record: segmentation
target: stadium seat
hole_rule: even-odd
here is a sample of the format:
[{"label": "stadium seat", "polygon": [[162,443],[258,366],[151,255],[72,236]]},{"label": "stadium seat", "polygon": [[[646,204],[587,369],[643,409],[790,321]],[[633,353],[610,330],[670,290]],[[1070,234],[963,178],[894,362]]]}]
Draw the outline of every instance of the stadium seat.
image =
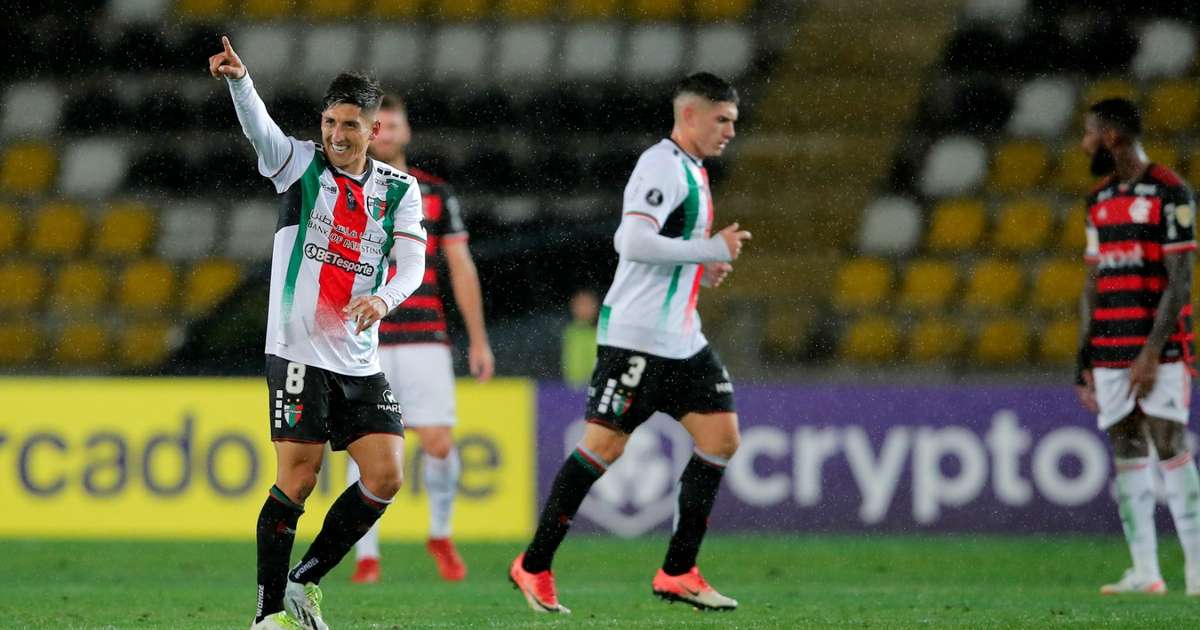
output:
[{"label": "stadium seat", "polygon": [[951,263],[945,261],[930,259],[918,259],[909,262],[904,272],[904,278],[900,292],[899,301],[901,307],[909,309],[924,310],[941,310],[948,304],[957,286],[957,271]]},{"label": "stadium seat", "polygon": [[688,57],[692,62],[691,72],[708,71],[724,77],[731,81],[745,74],[753,64],[755,55],[754,36],[750,27],[738,24],[713,24],[694,29],[694,42]]},{"label": "stadium seat", "polygon": [[35,310],[38,306],[45,290],[46,269],[32,263],[13,260],[6,263],[0,263],[0,287],[4,287],[0,294],[0,312],[9,313],[25,313]]},{"label": "stadium seat", "polygon": [[684,11],[683,0],[630,0],[629,11],[630,17],[643,20],[668,21],[677,20],[683,16]]},{"label": "stadium seat", "polygon": [[40,257],[69,257],[77,255],[83,250],[85,236],[87,229],[87,218],[83,208],[75,204],[63,202],[48,203],[37,209],[33,215],[33,223],[29,238],[29,252]]},{"label": "stadium seat", "polygon": [[1164,81],[1149,91],[1148,101],[1144,109],[1146,131],[1153,133],[1177,133],[1189,130],[1197,123],[1200,106],[1200,85],[1191,80]]},{"label": "stadium seat", "polygon": [[1035,275],[1032,302],[1036,308],[1047,311],[1067,311],[1078,307],[1086,276],[1085,263],[1080,259],[1054,259],[1042,263],[1037,270]]},{"label": "stadium seat", "polygon": [[97,364],[107,357],[109,344],[108,333],[100,324],[88,322],[80,322],[67,325],[57,339],[53,353],[56,361],[60,364],[67,366],[88,366]]},{"label": "stadium seat", "polygon": [[1101,100],[1112,98],[1123,98],[1137,102],[1139,96],[1137,88],[1130,81],[1120,78],[1110,77],[1093,82],[1085,89],[1083,107],[1084,109]]},{"label": "stadium seat", "polygon": [[1025,83],[1017,91],[1013,113],[1008,124],[1008,131],[1017,137],[1028,137],[1057,138],[1066,130],[1076,111],[1077,94],[1074,84],[1068,79],[1056,77],[1044,77]]},{"label": "stadium seat", "polygon": [[76,315],[87,315],[98,312],[108,295],[110,272],[98,264],[90,262],[72,262],[61,265],[51,299],[51,308],[58,312]]},{"label": "stadium seat", "polygon": [[840,346],[840,354],[843,359],[853,362],[882,363],[894,361],[900,357],[900,329],[895,321],[887,317],[876,315],[869,315],[854,322],[844,336]]},{"label": "stadium seat", "polygon": [[49,189],[54,180],[57,170],[57,161],[54,151],[49,144],[38,142],[28,142],[7,146],[0,160],[0,191],[9,193],[26,195],[43,193]]},{"label": "stadium seat", "polygon": [[972,192],[976,189],[986,173],[987,165],[987,152],[982,142],[974,137],[959,135],[944,136],[936,141],[927,154],[919,175],[919,186],[922,193],[934,197],[945,197],[961,195]]},{"label": "stadium seat", "polygon": [[1085,210],[1082,202],[1069,207],[1063,219],[1058,238],[1058,248],[1063,255],[1082,260],[1086,246],[1086,231]]},{"label": "stadium seat", "polygon": [[136,203],[111,204],[109,212],[101,219],[94,246],[96,254],[103,256],[113,256],[117,257],[139,255],[145,252],[153,237],[154,219],[152,211],[143,205]]},{"label": "stadium seat", "polygon": [[1191,69],[1196,58],[1197,44],[1197,37],[1194,26],[1182,21],[1173,19],[1157,19],[1146,24],[1141,28],[1138,50],[1132,62],[1132,70],[1139,79],[1146,79],[1183,76]]},{"label": "stadium seat", "polygon": [[208,203],[197,201],[190,201],[170,206],[161,213],[157,251],[159,255],[169,259],[191,259],[200,258],[212,254],[217,237],[219,215],[217,209]]},{"label": "stadium seat", "polygon": [[1029,327],[1021,320],[1006,315],[985,323],[975,341],[972,357],[979,363],[986,366],[1016,366],[1027,358],[1029,353],[1030,337]]},{"label": "stadium seat", "polygon": [[58,190],[67,195],[89,198],[104,197],[115,192],[124,180],[127,168],[131,160],[124,142],[100,138],[73,141],[68,145],[63,155]]},{"label": "stadium seat", "polygon": [[294,69],[295,60],[294,43],[298,39],[292,29],[282,25],[267,23],[262,23],[241,28],[235,32],[231,39],[235,49],[242,58],[253,61],[252,69],[256,78],[273,77],[284,75]]},{"label": "stadium seat", "polygon": [[916,323],[908,336],[908,358],[921,362],[930,362],[951,360],[961,355],[965,342],[965,332],[958,325],[936,316],[932,316]]},{"label": "stadium seat", "polygon": [[167,309],[176,292],[175,285],[175,273],[169,264],[162,260],[148,259],[129,264],[121,274],[118,299],[118,305],[125,312],[144,314],[151,313],[162,313]]},{"label": "stadium seat", "polygon": [[553,56],[555,52],[555,31],[551,26],[534,23],[523,23],[508,26],[499,34],[495,53],[497,57],[497,75],[502,79],[508,81],[528,81],[543,82],[553,76]]},{"label": "stadium seat", "polygon": [[753,0],[692,0],[692,15],[699,20],[717,22],[740,20],[746,17],[753,4]]},{"label": "stadium seat", "polygon": [[[793,300],[772,300],[767,303],[766,315],[763,332],[764,344],[774,352],[783,354],[788,357],[796,357],[802,353],[807,340],[806,335],[807,320],[799,311],[797,302]],[[705,323],[706,327],[709,321],[706,315]]]},{"label": "stadium seat", "polygon": [[1083,152],[1072,145],[1068,150],[1060,154],[1058,165],[1054,177],[1054,184],[1063,193],[1082,196],[1089,192],[1099,179],[1090,173],[1090,158]]},{"label": "stadium seat", "polygon": [[478,25],[456,25],[443,27],[437,31],[433,38],[431,66],[434,79],[445,81],[474,81],[482,74],[487,72],[490,60],[488,31]]},{"label": "stadium seat", "polygon": [[910,200],[902,197],[889,196],[876,199],[864,209],[858,238],[859,250],[867,254],[884,255],[904,254],[913,250],[920,241],[922,226],[921,210]]},{"label": "stadium seat", "polygon": [[[349,25],[325,26],[313,28],[306,32],[301,42],[302,50],[303,67],[314,76],[324,76],[333,77],[347,68],[354,67],[362,55],[359,51],[361,39],[358,28]],[[327,0],[317,0],[316,5],[325,5]]]},{"label": "stadium seat", "polygon": [[1048,168],[1049,156],[1045,145],[1037,141],[1026,140],[1003,143],[997,150],[993,158],[989,186],[992,191],[1000,193],[1023,193],[1039,184]]},{"label": "stadium seat", "polygon": [[856,258],[848,261],[839,268],[836,276],[833,299],[834,306],[843,311],[878,308],[886,301],[892,289],[893,275],[890,265],[883,260],[872,258]]},{"label": "stadium seat", "polygon": [[168,12],[169,5],[173,4],[173,0],[110,0],[107,4],[106,17],[116,23],[122,24],[133,23],[156,23],[161,22]]},{"label": "stadium seat", "polygon": [[612,25],[591,25],[576,26],[568,30],[564,43],[562,55],[563,73],[570,79],[598,79],[608,77],[616,70],[621,46],[620,30]]},{"label": "stadium seat", "polygon": [[23,136],[47,137],[58,130],[65,97],[52,82],[24,82],[11,84],[4,93],[2,119],[0,119],[0,135],[8,137]]},{"label": "stadium seat", "polygon": [[[361,4],[359,0],[309,0],[305,5],[304,13],[306,17],[318,20],[344,20],[356,17]],[[336,57],[339,52],[335,46],[329,52],[334,52]],[[352,48],[343,42],[341,48]],[[319,28],[315,30],[324,30]]]},{"label": "stadium seat", "polygon": [[149,367],[159,364],[168,356],[170,349],[171,326],[167,322],[161,321],[149,321],[129,325],[121,332],[118,350],[118,358],[124,366],[134,368],[142,368]]},{"label": "stadium seat", "polygon": [[745,298],[755,298],[804,299],[811,300],[824,296],[826,290],[814,285],[811,275],[794,273],[800,263],[794,256],[756,254],[752,263],[739,267],[736,274],[731,275],[721,287],[727,287],[732,294]]},{"label": "stadium seat", "polygon": [[972,309],[1004,309],[1012,307],[1020,296],[1023,286],[1021,270],[1014,264],[1000,259],[985,259],[976,265],[970,274],[963,305]]},{"label": "stadium seat", "polygon": [[194,316],[203,314],[224,298],[237,286],[240,279],[240,272],[237,265],[227,260],[212,259],[201,262],[192,267],[188,273],[183,296],[183,310],[185,315]]},{"label": "stadium seat", "polygon": [[30,363],[41,357],[41,332],[26,319],[13,322],[0,322],[0,365],[10,366]]},{"label": "stadium seat", "polygon": [[1175,144],[1167,141],[1146,141],[1143,145],[1148,156],[1151,161],[1168,167],[1168,168],[1178,171],[1181,163]]},{"label": "stadium seat", "polygon": [[375,17],[391,20],[405,19],[409,20],[417,18],[421,15],[425,0],[367,0],[369,4],[368,12]]},{"label": "stadium seat", "polygon": [[1053,321],[1043,327],[1040,335],[1038,355],[1041,361],[1052,363],[1073,363],[1077,356],[1079,340],[1079,321],[1070,317],[1064,317]]},{"label": "stadium seat", "polygon": [[932,251],[949,253],[962,252],[975,248],[982,238],[987,220],[986,211],[981,200],[944,200],[934,208],[926,244]]},{"label": "stadium seat", "polygon": [[390,77],[401,81],[418,77],[423,69],[422,62],[422,53],[426,47],[425,30],[413,27],[400,26],[380,28],[370,33],[369,41],[368,64],[383,77]]},{"label": "stadium seat", "polygon": [[232,0],[178,0],[175,10],[176,14],[185,19],[201,21],[217,21],[227,19],[230,13],[233,4]]},{"label": "stadium seat", "polygon": [[630,31],[627,45],[628,54],[624,67],[635,81],[660,81],[672,77],[679,72],[679,67],[682,63],[686,42],[683,29],[675,25],[656,25],[637,26]]},{"label": "stadium seat", "polygon": [[226,243],[226,253],[233,258],[244,260],[265,260],[270,257],[273,245],[272,237],[277,220],[277,211],[274,204],[263,202],[245,202],[234,207],[228,230],[229,236]]},{"label": "stadium seat", "polygon": [[15,251],[21,238],[22,226],[22,218],[20,213],[12,205],[0,202],[0,252],[4,252]]},{"label": "stadium seat", "polygon": [[1053,222],[1053,213],[1048,203],[1036,198],[1022,198],[1004,206],[1000,211],[994,231],[994,244],[1002,250],[1013,253],[1026,254],[1034,252],[1042,248],[1050,235]]},{"label": "stadium seat", "polygon": [[611,19],[619,16],[621,0],[569,0],[567,4],[567,14],[570,19],[577,20]]},{"label": "stadium seat", "polygon": [[291,16],[295,11],[298,0],[243,0],[242,8],[244,16],[253,20],[273,20]]},{"label": "stadium seat", "polygon": [[499,14],[505,18],[512,20],[525,20],[546,18],[551,15],[557,3],[550,0],[501,0],[498,9]]},{"label": "stadium seat", "polygon": [[438,0],[432,4],[432,15],[440,19],[464,21],[469,20],[480,20],[488,16],[489,0]]}]

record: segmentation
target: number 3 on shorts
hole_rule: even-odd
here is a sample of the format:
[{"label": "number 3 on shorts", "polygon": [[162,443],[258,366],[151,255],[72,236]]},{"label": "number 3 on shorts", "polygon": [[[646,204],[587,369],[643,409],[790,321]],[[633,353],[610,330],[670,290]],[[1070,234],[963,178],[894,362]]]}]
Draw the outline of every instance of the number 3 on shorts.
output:
[{"label": "number 3 on shorts", "polygon": [[299,394],[303,392],[304,386],[304,378],[306,370],[306,365],[301,363],[289,362],[287,368],[285,386],[285,391],[289,394]]},{"label": "number 3 on shorts", "polygon": [[645,357],[635,355],[628,358],[629,367],[628,371],[623,374],[620,379],[622,384],[628,387],[636,387],[640,381],[647,362]]}]

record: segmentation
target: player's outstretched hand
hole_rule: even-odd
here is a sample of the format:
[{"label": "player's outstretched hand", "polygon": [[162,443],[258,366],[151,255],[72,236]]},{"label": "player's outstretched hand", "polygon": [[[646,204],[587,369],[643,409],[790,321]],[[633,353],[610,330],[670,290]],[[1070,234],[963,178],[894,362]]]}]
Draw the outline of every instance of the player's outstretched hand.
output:
[{"label": "player's outstretched hand", "polygon": [[480,382],[485,382],[491,379],[494,374],[494,356],[489,344],[485,342],[480,343],[472,343],[469,348],[468,357],[470,374]]},{"label": "player's outstretched hand", "polygon": [[1082,405],[1091,413],[1099,413],[1099,407],[1096,398],[1095,386],[1092,372],[1090,369],[1082,370],[1082,375],[1085,385],[1076,385],[1076,392]]},{"label": "player's outstretched hand", "polygon": [[749,231],[739,230],[739,224],[735,222],[721,230],[718,235],[723,239],[731,255],[731,260],[736,260],[740,254],[744,241],[750,240],[752,235]]},{"label": "player's outstretched hand", "polygon": [[355,298],[343,309],[343,313],[347,315],[348,319],[352,319],[356,324],[356,330],[355,334],[359,334],[373,325],[388,314],[388,309],[383,299],[376,296],[361,296]]},{"label": "player's outstretched hand", "polygon": [[726,277],[734,268],[731,264],[723,262],[705,264],[703,267],[704,272],[701,281],[702,285],[709,288],[714,288],[720,286]]},{"label": "player's outstretched hand", "polygon": [[236,79],[240,79],[244,77],[247,71],[239,56],[235,53],[227,36],[222,36],[223,51],[209,58],[209,67],[211,75],[216,78],[226,77]]}]

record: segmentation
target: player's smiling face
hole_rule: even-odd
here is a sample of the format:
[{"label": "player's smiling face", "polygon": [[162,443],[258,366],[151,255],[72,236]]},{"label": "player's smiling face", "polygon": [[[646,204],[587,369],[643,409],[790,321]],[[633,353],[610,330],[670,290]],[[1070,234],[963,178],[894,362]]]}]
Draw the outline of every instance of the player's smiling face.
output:
[{"label": "player's smiling face", "polygon": [[722,155],[728,144],[736,135],[735,126],[738,116],[738,106],[731,102],[719,102],[700,105],[695,112],[693,131],[695,144],[702,153],[701,158],[716,157]]},{"label": "player's smiling face", "polygon": [[344,170],[357,172],[364,167],[366,153],[371,141],[378,132],[379,126],[377,121],[365,115],[359,106],[340,102],[328,108],[322,114],[322,139],[325,153],[331,164]]}]

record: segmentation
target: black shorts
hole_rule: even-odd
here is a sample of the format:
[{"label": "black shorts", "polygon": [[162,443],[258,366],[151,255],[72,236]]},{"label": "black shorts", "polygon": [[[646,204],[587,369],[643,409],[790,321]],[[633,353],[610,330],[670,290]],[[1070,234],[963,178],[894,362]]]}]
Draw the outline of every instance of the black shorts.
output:
[{"label": "black shorts", "polygon": [[374,433],[404,435],[404,426],[400,408],[383,373],[366,376],[348,376],[267,354],[266,373],[269,392],[272,441],[288,441],[323,444],[328,441],[334,451],[345,450],[348,445],[360,437]]},{"label": "black shorts", "polygon": [[735,408],[732,384],[727,371],[714,351],[708,346],[687,359],[671,359],[636,351],[601,345],[597,351],[597,359],[588,392],[587,417],[588,421],[628,433],[632,432],[658,410],[679,420],[689,413],[733,412]]}]

